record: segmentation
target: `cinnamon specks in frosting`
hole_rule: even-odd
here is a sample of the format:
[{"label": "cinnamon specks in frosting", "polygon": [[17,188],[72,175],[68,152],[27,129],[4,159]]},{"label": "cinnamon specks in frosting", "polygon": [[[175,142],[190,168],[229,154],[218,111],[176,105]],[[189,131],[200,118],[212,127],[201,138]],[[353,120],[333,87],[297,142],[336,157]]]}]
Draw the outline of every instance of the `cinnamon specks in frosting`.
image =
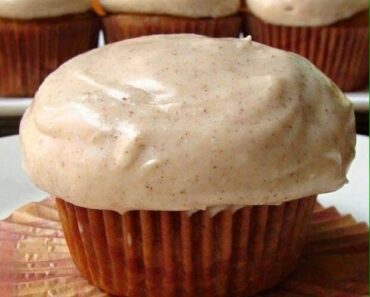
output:
[{"label": "cinnamon specks in frosting", "polygon": [[145,37],[116,43],[79,56],[68,62],[47,78],[39,90],[32,107],[26,112],[21,125],[21,138],[25,169],[37,186],[76,205],[91,208],[116,210],[121,213],[131,209],[152,210],[195,210],[234,205],[278,204],[290,200],[335,190],[346,182],[346,172],[353,158],[355,140],[353,107],[339,89],[308,61],[302,57],[256,43],[249,39],[215,39],[193,35],[167,35]]}]

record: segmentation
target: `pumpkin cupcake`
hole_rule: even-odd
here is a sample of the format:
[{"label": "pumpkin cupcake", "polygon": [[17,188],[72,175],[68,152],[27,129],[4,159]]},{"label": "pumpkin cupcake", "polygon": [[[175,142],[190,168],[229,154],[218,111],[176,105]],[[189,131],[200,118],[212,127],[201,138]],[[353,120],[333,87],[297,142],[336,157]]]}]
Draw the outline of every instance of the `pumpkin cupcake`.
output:
[{"label": "pumpkin cupcake", "polygon": [[241,31],[241,19],[238,14],[240,6],[240,0],[231,0],[227,1],[219,0],[154,0],[99,0],[102,6],[108,14],[103,20],[103,24],[106,41],[108,43],[130,38],[156,34],[187,33],[193,33],[216,37],[238,37]]},{"label": "pumpkin cupcake", "polygon": [[346,183],[346,173],[354,155],[355,136],[353,107],[339,89],[307,60],[296,55],[255,43],[249,39],[217,39],[193,35],[158,35],[128,40],[112,44],[72,59],[47,78],[37,93],[36,99],[23,118],[20,131],[25,168],[35,184],[56,197],[66,239],[74,261],[84,277],[103,290],[117,296],[133,297],[150,296],[232,296],[240,297],[251,296],[274,286],[293,270],[299,258],[317,194],[336,190]]},{"label": "pumpkin cupcake", "polygon": [[97,46],[98,34],[100,26],[100,21],[91,11],[91,5],[90,0],[14,0],[10,1],[0,0],[0,96],[13,97],[28,97],[33,96],[45,77],[67,60]]},{"label": "pumpkin cupcake", "polygon": [[352,91],[365,87],[368,82],[368,52],[369,48],[368,27],[368,0],[288,0],[284,1],[264,0],[246,0],[247,10],[244,14],[244,32],[252,35],[255,40],[277,48],[295,52],[308,58],[327,75],[344,91]]}]

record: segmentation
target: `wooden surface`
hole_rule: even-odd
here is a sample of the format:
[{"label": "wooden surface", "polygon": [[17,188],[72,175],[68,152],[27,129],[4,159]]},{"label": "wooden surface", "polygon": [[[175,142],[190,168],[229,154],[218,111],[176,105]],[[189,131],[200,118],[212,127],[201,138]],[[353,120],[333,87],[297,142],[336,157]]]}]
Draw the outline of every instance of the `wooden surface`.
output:
[{"label": "wooden surface", "polygon": [[[0,297],[25,296],[108,296],[87,283],[81,276],[71,260],[64,238],[54,200],[48,199],[40,203],[32,203],[14,212],[12,216],[6,220],[0,222]],[[262,297],[355,297],[368,296],[369,290],[368,286],[369,240],[368,226],[364,223],[358,223],[349,215],[340,215],[335,208],[323,208],[317,205],[301,262],[295,272],[284,282],[279,287],[257,296]]]}]

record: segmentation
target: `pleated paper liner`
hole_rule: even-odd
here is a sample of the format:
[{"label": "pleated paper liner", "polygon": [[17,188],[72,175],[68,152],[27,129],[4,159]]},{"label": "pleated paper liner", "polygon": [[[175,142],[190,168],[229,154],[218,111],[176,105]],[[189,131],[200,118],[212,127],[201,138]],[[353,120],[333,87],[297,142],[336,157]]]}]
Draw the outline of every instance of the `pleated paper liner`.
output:
[{"label": "pleated paper liner", "polygon": [[159,34],[191,33],[215,37],[238,37],[241,31],[241,19],[238,15],[233,16],[216,18],[199,18],[195,19],[169,16],[162,16],[118,14],[116,15],[112,14],[103,18],[103,26],[106,42],[110,43],[126,39],[149,35]]},{"label": "pleated paper liner", "polygon": [[312,213],[315,197],[310,197],[286,203],[280,206],[260,206],[246,207],[236,211],[229,209],[212,215],[209,211],[200,211],[190,215],[186,212],[144,211],[131,211],[122,216],[115,212],[95,210],[77,207],[57,199],[57,203],[65,235],[73,259],[83,276],[96,286],[114,295],[140,297],[152,296],[171,297],[190,296],[194,297],[209,296],[215,297],[234,296],[249,296],[267,288],[272,287],[290,273],[297,263],[306,233],[306,228]]},{"label": "pleated paper liner", "polygon": [[77,55],[97,47],[100,24],[99,18],[92,13],[86,13],[77,15],[48,19],[23,21],[4,19],[0,19],[0,96],[13,97],[33,97],[39,86],[48,75],[66,61]]},{"label": "pleated paper liner", "polygon": [[369,53],[369,47],[368,26],[366,21],[361,21],[361,24],[350,22],[340,25],[317,27],[293,27],[273,25],[266,23],[249,13],[245,13],[244,30],[246,34],[252,35],[253,40],[270,46],[297,53],[307,58],[312,62],[337,84],[344,91],[354,91],[362,88],[368,85],[369,63],[368,55]]},{"label": "pleated paper liner", "polygon": [[[48,199],[39,203],[32,203],[14,212],[10,218],[0,222],[0,297],[27,296],[91,296],[109,296],[88,283],[80,274],[73,263],[64,238],[54,199]],[[368,226],[364,223],[358,223],[349,215],[340,215],[335,208],[324,208],[316,205],[310,226],[308,239],[303,250],[303,255],[297,267],[289,277],[275,288],[257,296],[264,297],[353,297],[368,296],[368,267],[369,259],[368,255],[369,241]]]}]

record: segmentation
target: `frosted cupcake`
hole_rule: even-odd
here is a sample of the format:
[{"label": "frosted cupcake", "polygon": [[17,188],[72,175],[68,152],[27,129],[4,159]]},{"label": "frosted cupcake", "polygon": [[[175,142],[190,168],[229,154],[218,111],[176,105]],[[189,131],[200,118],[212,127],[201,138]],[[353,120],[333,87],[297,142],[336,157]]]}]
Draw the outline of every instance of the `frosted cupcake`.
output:
[{"label": "frosted cupcake", "polygon": [[346,183],[346,172],[354,156],[355,134],[353,109],[351,104],[338,88],[308,61],[296,55],[255,43],[249,39],[216,39],[192,35],[161,35],[128,40],[110,45],[80,56],[68,62],[47,78],[37,93],[36,99],[23,118],[20,131],[25,168],[35,184],[56,197],[65,235],[73,259],[84,277],[103,290],[117,296],[250,296],[275,285],[290,273],[298,261],[317,194],[336,190]]},{"label": "frosted cupcake", "polygon": [[265,0],[246,0],[247,8],[244,24],[244,31],[253,36],[254,40],[279,48],[295,52],[308,58],[320,69],[330,77],[343,91],[352,91],[366,86],[368,82],[368,54],[369,50],[368,25],[368,0],[289,0],[285,1]]},{"label": "frosted cupcake", "polygon": [[0,0],[0,96],[18,97],[27,96],[33,96],[45,77],[67,60],[97,46],[99,27],[99,19],[92,13],[90,0],[14,0],[10,1]]},{"label": "frosted cupcake", "polygon": [[100,0],[101,5],[108,13],[103,22],[105,36],[108,43],[130,38],[156,34],[187,33],[193,33],[216,37],[238,37],[241,31],[241,19],[238,13],[240,5],[240,0],[230,0],[226,1],[220,0],[155,0]]}]

